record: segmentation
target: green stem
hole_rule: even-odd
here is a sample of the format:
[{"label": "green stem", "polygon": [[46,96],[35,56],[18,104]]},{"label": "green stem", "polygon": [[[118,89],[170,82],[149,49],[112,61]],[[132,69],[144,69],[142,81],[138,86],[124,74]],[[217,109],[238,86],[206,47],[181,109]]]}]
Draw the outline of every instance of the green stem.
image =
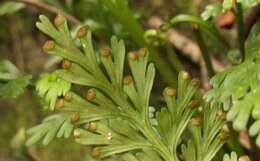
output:
[{"label": "green stem", "polygon": [[159,71],[159,73],[162,77],[165,82],[169,85],[176,88],[177,86],[177,76],[178,74],[171,70],[171,69],[167,63],[164,60],[157,50],[152,46],[147,46],[150,52],[150,56],[151,60],[155,62],[155,65],[156,67]]},{"label": "green stem", "polygon": [[106,24],[107,29],[108,33],[107,33],[110,38],[114,33],[113,28],[110,22],[109,23],[108,15],[104,9],[104,6],[102,6],[101,0],[97,0],[97,5],[100,12],[98,12],[99,15],[104,24]]},{"label": "green stem", "polygon": [[193,27],[193,31],[196,39],[201,51],[202,56],[206,66],[208,74],[210,78],[214,76],[215,74],[212,64],[205,42],[203,38],[200,30],[199,27],[195,26],[197,27]]},{"label": "green stem", "polygon": [[163,25],[162,24],[161,30],[165,31],[169,29],[169,28],[174,26],[180,23],[188,22],[189,23],[196,24],[202,28],[204,32],[206,32],[209,36],[214,42],[215,43],[219,46],[222,51],[227,52],[229,48],[229,44],[226,41],[220,34],[213,24],[210,23],[202,20],[202,18],[196,16],[181,14],[179,15],[174,17],[167,23]]},{"label": "green stem", "polygon": [[245,36],[244,31],[244,25],[243,12],[242,5],[241,3],[237,3],[236,6],[236,10],[234,12],[236,16],[237,22],[237,26],[238,38],[240,51],[242,55],[242,60],[246,59],[245,58],[245,39],[244,34]]},{"label": "green stem", "polygon": [[[153,144],[155,149],[165,160],[170,161],[179,161],[174,159],[166,145],[160,140],[158,136],[153,129],[149,121],[145,119],[143,122],[143,120],[141,115],[140,115],[135,111],[134,111],[130,109],[134,109],[125,99],[123,94],[121,93],[116,93],[116,94],[112,96],[113,100],[121,107],[127,107],[125,108],[124,109],[124,113],[125,112],[128,117],[129,115],[130,120],[132,120],[137,127],[142,133],[149,141],[149,142]],[[103,90],[106,91],[110,91],[107,93],[113,93],[112,91],[108,90]]]},{"label": "green stem", "polygon": [[166,44],[167,54],[170,62],[173,66],[178,72],[183,71],[184,69],[183,65],[177,56],[177,55],[173,48],[172,44],[168,41],[166,39]]},{"label": "green stem", "polygon": [[156,149],[165,160],[170,161],[179,161],[173,158],[175,157],[173,156],[172,155],[167,147],[160,141],[158,137],[154,131],[150,126],[142,125],[141,124],[141,129],[140,129],[142,132],[152,144],[154,144]]}]

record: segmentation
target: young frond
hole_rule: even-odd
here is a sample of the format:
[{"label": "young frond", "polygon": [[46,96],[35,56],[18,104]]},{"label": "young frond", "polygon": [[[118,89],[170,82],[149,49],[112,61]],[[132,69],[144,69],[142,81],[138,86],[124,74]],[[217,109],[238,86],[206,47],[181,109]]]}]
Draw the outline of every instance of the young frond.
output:
[{"label": "young frond", "polygon": [[66,81],[59,78],[58,77],[57,73],[53,72],[55,73],[48,74],[44,74],[37,83],[36,85],[36,89],[39,95],[40,96],[44,98],[45,106],[46,109],[54,110],[57,98],[60,97],[65,97],[63,98],[69,97],[69,91],[71,87],[71,83]]}]

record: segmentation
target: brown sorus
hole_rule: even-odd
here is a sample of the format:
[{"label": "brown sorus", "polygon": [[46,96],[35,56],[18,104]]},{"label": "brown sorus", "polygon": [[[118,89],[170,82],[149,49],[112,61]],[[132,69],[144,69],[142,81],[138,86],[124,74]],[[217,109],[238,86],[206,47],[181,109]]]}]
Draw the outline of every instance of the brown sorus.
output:
[{"label": "brown sorus", "polygon": [[197,126],[201,124],[201,118],[199,117],[193,117],[191,120],[191,122],[192,124]]},{"label": "brown sorus", "polygon": [[63,107],[64,105],[64,100],[62,99],[57,99],[56,102],[56,107],[59,108]]},{"label": "brown sorus", "polygon": [[78,31],[76,35],[79,39],[80,38],[84,37],[87,33],[87,31],[88,31],[86,26],[82,26],[84,27],[81,27]]},{"label": "brown sorus", "polygon": [[134,61],[135,60],[136,60],[138,56],[136,52],[131,52],[128,54],[130,59]]},{"label": "brown sorus", "polygon": [[226,132],[220,132],[218,136],[221,140],[227,140],[229,136],[230,135]]},{"label": "brown sorus", "polygon": [[45,50],[50,50],[54,49],[55,45],[55,42],[52,40],[48,40],[44,43],[43,48]]},{"label": "brown sorus", "polygon": [[199,84],[199,80],[197,79],[192,79],[191,82],[192,86],[197,86]]},{"label": "brown sorus", "polygon": [[65,69],[69,69],[71,65],[71,62],[69,60],[65,59],[62,61],[62,68]]},{"label": "brown sorus", "polygon": [[100,155],[101,154],[100,149],[99,147],[94,147],[96,148],[93,148],[91,152],[91,156],[94,158],[98,158]]},{"label": "brown sorus", "polygon": [[226,117],[226,113],[221,110],[220,111],[219,110],[217,114],[221,119],[225,119]]},{"label": "brown sorus", "polygon": [[62,25],[63,21],[63,17],[61,15],[57,15],[54,20],[54,23],[56,27],[60,27]]},{"label": "brown sorus", "polygon": [[191,100],[188,105],[190,108],[195,108],[197,105],[197,101],[193,100]]},{"label": "brown sorus", "polygon": [[132,76],[128,75],[124,77],[123,80],[123,84],[126,85],[130,84],[132,81]]},{"label": "brown sorus", "polygon": [[139,56],[144,57],[146,53],[146,49],[145,48],[141,48],[138,53]]},{"label": "brown sorus", "polygon": [[96,98],[96,93],[93,89],[89,89],[86,94],[86,99],[88,100],[92,100]]},{"label": "brown sorus", "polygon": [[106,57],[110,56],[111,50],[110,48],[106,47],[107,48],[103,48],[102,51],[102,56]]},{"label": "brown sorus", "polygon": [[64,95],[64,99],[67,101],[71,101],[72,98],[72,94],[69,92],[68,92]]}]

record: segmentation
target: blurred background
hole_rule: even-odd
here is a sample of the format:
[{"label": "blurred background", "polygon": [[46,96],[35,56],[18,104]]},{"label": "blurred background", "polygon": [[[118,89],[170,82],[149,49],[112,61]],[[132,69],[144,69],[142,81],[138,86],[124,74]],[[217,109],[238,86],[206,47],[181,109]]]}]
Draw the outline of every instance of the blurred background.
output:
[{"label": "blurred background", "polygon": [[[60,58],[56,57],[51,57],[43,53],[42,49],[42,45],[48,38],[40,32],[35,26],[40,14],[44,14],[53,19],[56,16],[55,11],[62,11],[70,16],[69,22],[72,30],[76,31],[79,22],[88,25],[94,36],[95,45],[97,49],[107,45],[111,36],[116,35],[125,40],[128,51],[137,50],[141,46],[133,41],[131,37],[121,24],[117,22],[101,3],[100,0],[56,0],[20,1],[25,3],[7,6],[2,5],[8,1],[0,0],[0,60],[8,59],[22,72],[32,74],[35,80],[42,73],[52,71],[60,66]],[[26,138],[24,131],[30,127],[40,122],[48,113],[42,109],[41,101],[35,92],[29,88],[23,94],[18,97],[10,99],[1,98],[0,103],[0,161],[84,161],[86,148],[78,145],[72,141],[60,139],[53,142],[47,146],[36,145],[29,148],[24,147],[23,144]],[[129,5],[135,16],[145,30],[156,28],[165,20],[178,14],[182,13],[196,15],[200,15],[207,4],[218,1],[211,0],[129,0]],[[193,37],[191,31],[191,27],[186,25],[181,25],[172,30],[173,38],[169,38],[179,58],[184,65],[184,69],[188,70],[195,76],[203,80],[203,88],[208,89],[208,81],[203,70],[197,45],[193,41]],[[160,104],[160,98],[157,97],[160,93],[165,84],[156,82],[154,90],[154,96],[152,96],[152,104]],[[229,64],[224,61],[218,62],[219,53],[214,56],[214,67],[219,71]],[[153,42],[156,47],[164,58],[165,49],[161,47],[157,42]],[[231,42],[234,34],[233,30],[222,31],[229,36]],[[158,76],[157,82],[163,82]],[[33,2],[41,2],[36,4]],[[215,50],[213,46],[211,50]]]}]

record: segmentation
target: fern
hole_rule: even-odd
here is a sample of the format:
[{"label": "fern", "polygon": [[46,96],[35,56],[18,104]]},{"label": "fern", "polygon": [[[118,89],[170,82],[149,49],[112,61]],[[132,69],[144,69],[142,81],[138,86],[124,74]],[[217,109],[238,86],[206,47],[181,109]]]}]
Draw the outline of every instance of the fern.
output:
[{"label": "fern", "polygon": [[[220,116],[216,116],[219,110],[218,103],[209,107],[203,103],[198,92],[199,82],[196,78],[191,80],[188,72],[180,72],[178,79],[178,90],[170,87],[165,88],[163,94],[166,104],[158,111],[153,107],[150,106],[149,102],[155,76],[155,69],[154,64],[148,62],[149,52],[143,48],[138,51],[128,53],[127,58],[131,73],[130,75],[124,75],[125,61],[125,47],[123,41],[119,40],[114,36],[111,40],[111,48],[105,48],[98,53],[94,50],[91,38],[91,34],[86,27],[81,27],[75,37],[80,40],[81,44],[80,48],[76,46],[70,33],[65,18],[60,15],[55,18],[54,24],[46,17],[41,15],[37,26],[40,30],[54,39],[46,42],[43,48],[46,53],[51,54],[58,55],[64,58],[63,64],[63,68],[41,78],[37,85],[38,92],[47,102],[48,108],[57,111],[57,114],[48,117],[39,125],[28,130],[29,138],[26,145],[31,145],[43,139],[43,144],[47,144],[56,137],[62,137],[66,138],[73,134],[75,141],[80,144],[92,146],[91,154],[90,158],[100,160],[111,161],[115,160],[130,161],[146,161],[150,160],[157,161],[179,161],[181,156],[178,153],[178,147],[188,139],[185,136],[189,130],[195,139],[193,150],[198,154],[203,153],[202,158],[193,157],[193,160],[211,160],[215,155],[218,150],[224,143],[226,138],[217,136],[222,135],[221,129],[223,122]],[[202,124],[194,127],[191,123],[195,116],[200,115],[199,108],[204,111]],[[84,93],[79,93],[70,88],[70,84],[90,88]],[[189,160],[187,150],[182,154]],[[52,102],[56,102],[55,108]],[[211,125],[216,128],[210,129]],[[198,143],[203,144],[202,148]],[[69,93],[69,97],[65,96]],[[191,150],[189,146],[187,149]]]},{"label": "fern", "polygon": [[36,89],[38,91],[39,95],[40,96],[45,98],[45,108],[47,109],[54,110],[57,98],[59,97],[63,97],[67,99],[70,99],[70,95],[68,91],[69,91],[71,87],[71,83],[64,80],[58,78],[57,74],[54,71],[54,73],[42,75],[41,79],[37,82]]},{"label": "fern", "polygon": [[253,29],[251,33],[247,42],[246,49],[246,57],[245,61],[241,64],[232,67],[228,69],[223,72],[218,74],[211,79],[211,82],[214,88],[205,96],[208,101],[221,102],[225,110],[229,110],[227,116],[227,120],[233,121],[233,127],[237,130],[243,130],[247,127],[248,121],[251,115],[255,122],[251,126],[250,131],[250,135],[254,136],[258,135],[256,142],[259,147],[260,145],[260,131],[259,127],[260,121],[260,103],[259,98],[260,90],[259,73],[260,65],[259,61],[260,51],[258,45],[260,41],[260,34],[259,36],[260,27],[258,23]]},{"label": "fern", "polygon": [[[217,105],[205,105],[202,114],[193,118],[192,121],[192,125],[191,123],[190,128],[193,138],[189,139],[187,143],[182,145],[182,153],[185,159],[185,160],[190,161],[198,161],[196,160],[205,161],[212,160],[213,158],[225,142],[225,141],[228,137],[228,133],[227,130],[222,130],[226,128],[221,128],[224,126],[225,114]],[[221,131],[220,133],[218,132]]]},{"label": "fern", "polygon": [[234,152],[232,152],[230,156],[227,154],[226,153],[223,159],[223,161],[250,161],[250,159],[246,156],[241,156],[239,159],[236,153]]},{"label": "fern", "polygon": [[9,98],[15,98],[23,94],[26,87],[30,85],[32,77],[31,75],[20,72],[10,61],[6,60],[2,60],[1,62],[0,60],[0,98],[4,99]]}]

